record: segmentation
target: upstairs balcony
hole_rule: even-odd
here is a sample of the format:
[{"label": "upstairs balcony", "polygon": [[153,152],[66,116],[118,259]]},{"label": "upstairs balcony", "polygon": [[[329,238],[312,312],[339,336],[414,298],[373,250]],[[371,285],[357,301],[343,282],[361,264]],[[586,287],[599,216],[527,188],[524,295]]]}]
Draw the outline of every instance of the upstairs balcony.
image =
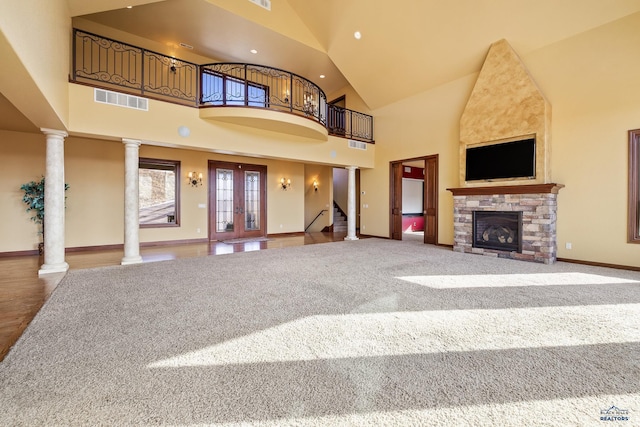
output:
[{"label": "upstairs balcony", "polygon": [[73,66],[71,81],[163,101],[199,108],[201,119],[217,120],[326,140],[328,134],[373,144],[373,116],[329,104],[322,89],[305,78],[287,71],[262,65],[238,63],[215,63],[198,65],[83,31],[74,29],[73,40]]}]

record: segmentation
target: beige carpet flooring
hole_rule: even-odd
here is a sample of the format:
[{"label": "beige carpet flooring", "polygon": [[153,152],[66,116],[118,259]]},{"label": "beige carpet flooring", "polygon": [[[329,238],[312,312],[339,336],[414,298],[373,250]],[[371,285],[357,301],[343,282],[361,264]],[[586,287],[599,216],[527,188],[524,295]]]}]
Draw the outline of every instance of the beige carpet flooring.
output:
[{"label": "beige carpet flooring", "polygon": [[156,425],[359,426],[404,425],[437,426],[602,426],[606,417],[618,419],[603,425],[640,425],[640,273],[562,263],[546,265],[457,253],[417,242],[368,239],[69,272],[0,367],[0,425]]}]

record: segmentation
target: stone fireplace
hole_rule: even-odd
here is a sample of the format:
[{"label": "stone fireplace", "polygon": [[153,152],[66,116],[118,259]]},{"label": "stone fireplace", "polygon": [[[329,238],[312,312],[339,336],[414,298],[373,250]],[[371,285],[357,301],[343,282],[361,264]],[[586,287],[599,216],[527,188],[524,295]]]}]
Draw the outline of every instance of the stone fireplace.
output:
[{"label": "stone fireplace", "polygon": [[[500,40],[491,46],[460,121],[460,188],[448,188],[454,195],[454,251],[548,263],[556,262],[557,250],[556,235],[557,195],[562,185],[551,182],[550,155],[551,107],[522,62],[506,40]],[[526,178],[480,179],[468,181],[465,172],[467,149],[520,140],[524,138],[535,138],[535,176]]]},{"label": "stone fireplace", "polygon": [[[556,184],[535,184],[529,185],[490,187],[475,187],[448,189],[454,193],[454,251],[531,261],[549,264],[555,262],[557,256],[556,233],[557,203],[557,193],[564,186]],[[474,231],[474,219],[481,211],[495,217],[496,213],[512,212],[519,217],[519,225],[520,241],[518,246],[477,245],[477,238]],[[491,225],[485,224],[485,228],[475,231],[483,234]],[[506,224],[493,221],[492,226],[503,226]]]}]

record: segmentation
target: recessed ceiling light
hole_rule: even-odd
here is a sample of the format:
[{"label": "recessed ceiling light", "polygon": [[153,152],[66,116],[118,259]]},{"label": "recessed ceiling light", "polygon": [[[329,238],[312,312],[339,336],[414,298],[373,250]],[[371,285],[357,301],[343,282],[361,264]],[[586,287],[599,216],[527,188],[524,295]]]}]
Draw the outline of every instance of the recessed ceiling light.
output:
[{"label": "recessed ceiling light", "polygon": [[358,40],[360,40],[362,36],[360,32],[359,31],[355,31],[354,34],[354,38]]},{"label": "recessed ceiling light", "polygon": [[250,53],[255,54],[259,53],[258,52],[256,49],[252,49],[251,48]]},{"label": "recessed ceiling light", "polygon": [[132,9],[133,6],[130,5],[125,8],[129,9]]},{"label": "recessed ceiling light", "polygon": [[319,77],[322,79],[326,78],[325,77],[324,73],[323,75],[322,73]]}]

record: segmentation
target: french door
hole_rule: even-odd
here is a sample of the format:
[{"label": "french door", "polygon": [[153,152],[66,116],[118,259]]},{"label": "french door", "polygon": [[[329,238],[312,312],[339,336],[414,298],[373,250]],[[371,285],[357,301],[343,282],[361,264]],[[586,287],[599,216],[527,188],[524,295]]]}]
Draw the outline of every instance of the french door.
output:
[{"label": "french door", "polygon": [[263,165],[256,165],[213,161],[209,161],[209,240],[225,240],[239,238],[261,237],[266,235],[266,178],[267,168]]},{"label": "french door", "polygon": [[403,169],[402,162],[392,162],[391,167],[390,200],[391,214],[390,219],[391,239],[396,240],[402,240],[402,183]]},{"label": "french door", "polygon": [[424,191],[423,201],[424,199],[424,243],[437,244],[438,240],[437,230],[438,224],[438,154],[426,157],[425,158]]}]

